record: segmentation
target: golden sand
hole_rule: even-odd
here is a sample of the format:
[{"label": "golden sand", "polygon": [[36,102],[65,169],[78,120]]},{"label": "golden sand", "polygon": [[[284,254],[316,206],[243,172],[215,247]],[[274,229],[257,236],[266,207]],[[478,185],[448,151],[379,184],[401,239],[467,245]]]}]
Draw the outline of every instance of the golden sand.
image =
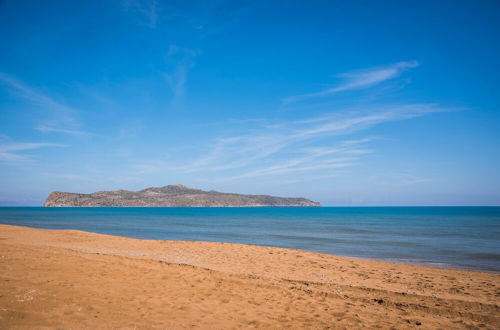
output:
[{"label": "golden sand", "polygon": [[400,329],[470,329],[479,328],[500,329],[500,275],[496,274],[369,261],[296,250],[222,243],[139,240],[70,230],[44,230],[13,226],[0,225],[0,329],[33,328],[112,328],[221,329],[244,328],[275,329],[283,328],[304,329],[352,329],[369,328]]}]

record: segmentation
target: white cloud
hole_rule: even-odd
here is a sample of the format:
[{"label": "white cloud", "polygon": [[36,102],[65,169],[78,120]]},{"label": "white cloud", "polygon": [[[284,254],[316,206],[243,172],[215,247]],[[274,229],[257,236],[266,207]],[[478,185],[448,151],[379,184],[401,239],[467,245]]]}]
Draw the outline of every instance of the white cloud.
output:
[{"label": "white cloud", "polygon": [[337,75],[345,81],[338,86],[320,91],[306,94],[291,96],[284,99],[282,103],[288,104],[314,98],[325,97],[339,92],[370,87],[399,76],[408,69],[418,66],[418,62],[414,61],[407,62],[399,62],[389,66],[357,72],[347,73]]},{"label": "white cloud", "polygon": [[0,142],[0,160],[5,161],[19,161],[31,159],[29,155],[23,152],[49,147],[66,147],[66,145],[50,143],[37,143],[15,142]]},{"label": "white cloud", "polygon": [[167,54],[167,63],[171,64],[172,68],[171,72],[164,75],[167,82],[172,92],[173,96],[171,104],[173,108],[177,108],[183,105],[186,95],[186,86],[189,70],[194,66],[195,62],[194,60],[198,53],[198,51],[171,45]]},{"label": "white cloud", "polygon": [[218,171],[236,170],[240,172],[237,178],[304,171],[333,170],[339,168],[355,165],[360,156],[375,152],[364,146],[375,139],[371,137],[352,140],[332,140],[333,137],[347,135],[364,130],[374,126],[393,121],[404,120],[428,114],[448,110],[431,104],[412,104],[414,105],[390,106],[366,109],[362,111],[349,111],[341,115],[325,116],[298,121],[280,122],[253,130],[244,135],[232,136],[220,138],[213,142],[212,146],[207,154],[187,164],[172,169],[183,172]]},{"label": "white cloud", "polygon": [[77,118],[77,113],[80,111],[76,109],[58,102],[49,96],[9,75],[0,72],[0,82],[12,89],[17,96],[41,108],[48,110],[49,115],[44,117],[50,118],[42,121],[42,124],[35,128],[38,130],[47,133],[58,133],[76,135],[85,135],[90,134],[79,129],[80,124]]},{"label": "white cloud", "polygon": [[326,117],[322,117],[312,121],[319,124],[302,127],[298,129],[296,135],[305,137],[323,135],[337,135],[346,134],[361,130],[366,129],[372,126],[387,122],[403,120],[421,116],[430,113],[448,111],[433,104],[411,104],[405,105],[377,107],[363,111],[352,111],[340,116],[336,114],[330,118]]},{"label": "white cloud", "polygon": [[280,175],[295,172],[299,172],[323,170],[331,170],[341,168],[349,167],[353,165],[352,162],[356,160],[355,158],[334,158],[319,160],[314,158],[304,159],[298,158],[300,159],[292,159],[280,164],[262,168],[252,171],[246,172],[238,176],[237,178],[245,178],[269,175]]},{"label": "white cloud", "polygon": [[70,135],[78,136],[82,136],[95,135],[88,132],[74,129],[67,129],[55,127],[53,127],[46,125],[42,125],[35,127],[35,129],[41,132],[46,133],[60,133]]},{"label": "white cloud", "polygon": [[367,143],[372,141],[376,138],[370,137],[366,137],[368,138],[356,139],[352,140],[348,140],[342,141],[342,144],[345,145],[357,145]]}]

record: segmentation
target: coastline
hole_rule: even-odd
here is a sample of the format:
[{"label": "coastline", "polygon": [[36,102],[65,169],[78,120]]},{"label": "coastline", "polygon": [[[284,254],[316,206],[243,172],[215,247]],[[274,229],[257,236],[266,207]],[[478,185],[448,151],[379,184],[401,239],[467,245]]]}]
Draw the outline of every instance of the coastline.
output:
[{"label": "coastline", "polygon": [[370,257],[362,258],[364,257],[346,256],[341,256],[341,257],[357,259],[365,260],[369,260],[388,263],[419,266],[435,268],[447,269],[454,270],[461,270],[465,271],[487,273],[496,274],[500,274],[500,270],[494,269],[475,267],[467,265],[450,263],[419,260],[398,259],[392,258],[382,258]]},{"label": "coastline", "polygon": [[409,208],[405,207],[355,208],[159,208],[37,208],[0,208],[0,223],[46,229],[73,229],[140,239],[225,242],[296,249],[341,256],[382,261],[427,264],[434,266],[485,271],[500,271],[500,256],[498,252],[498,239],[495,234],[499,225],[500,208]]},{"label": "coastline", "polygon": [[68,327],[80,324],[84,327],[95,327],[104,324],[114,327],[168,327],[172,328],[199,327],[231,328],[235,327],[280,328],[370,327],[425,328],[466,328],[475,327],[498,328],[500,324],[498,299],[500,295],[500,275],[474,270],[461,270],[342,257],[299,250],[229,243],[144,240],[72,230],[48,230],[0,224],[0,327]]}]

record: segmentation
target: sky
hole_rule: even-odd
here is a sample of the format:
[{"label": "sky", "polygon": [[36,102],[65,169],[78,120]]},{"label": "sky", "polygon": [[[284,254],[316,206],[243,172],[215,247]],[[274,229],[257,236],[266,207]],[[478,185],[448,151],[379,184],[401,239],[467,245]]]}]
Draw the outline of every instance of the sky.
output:
[{"label": "sky", "polygon": [[139,190],[147,187],[180,184],[206,190],[309,198],[329,206],[500,205],[500,2],[491,0],[393,1],[168,1],[156,0],[34,1],[0,0],[0,205],[41,205],[50,191],[89,192],[120,189]]}]

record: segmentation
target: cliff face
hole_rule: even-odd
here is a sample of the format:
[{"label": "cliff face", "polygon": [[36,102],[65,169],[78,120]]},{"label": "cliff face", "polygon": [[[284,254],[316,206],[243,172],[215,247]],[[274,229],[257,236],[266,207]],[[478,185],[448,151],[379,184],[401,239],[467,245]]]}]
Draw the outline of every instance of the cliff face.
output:
[{"label": "cliff face", "polygon": [[181,185],[171,185],[163,187],[153,187],[138,191],[129,191],[125,190],[111,191],[102,191],[89,194],[85,194],[61,192],[52,192],[48,197],[43,205],[47,207],[162,207],[284,207],[288,206],[305,207],[309,207],[322,206],[318,203],[304,198],[288,198],[276,197],[265,195],[247,195],[198,190]]}]

